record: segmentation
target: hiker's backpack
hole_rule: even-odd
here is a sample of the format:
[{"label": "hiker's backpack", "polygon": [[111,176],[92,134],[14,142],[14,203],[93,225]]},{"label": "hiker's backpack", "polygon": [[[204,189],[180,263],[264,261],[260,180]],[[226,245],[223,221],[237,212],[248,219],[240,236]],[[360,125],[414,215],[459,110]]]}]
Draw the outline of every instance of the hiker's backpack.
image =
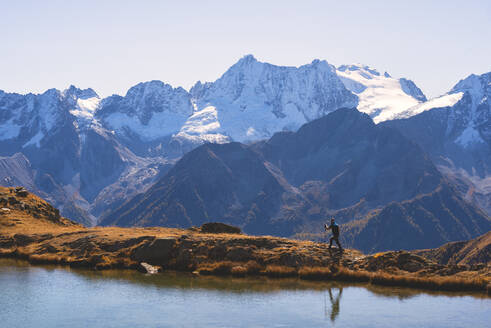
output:
[{"label": "hiker's backpack", "polygon": [[339,226],[337,224],[333,224],[332,227],[332,233],[335,235],[339,235]]}]

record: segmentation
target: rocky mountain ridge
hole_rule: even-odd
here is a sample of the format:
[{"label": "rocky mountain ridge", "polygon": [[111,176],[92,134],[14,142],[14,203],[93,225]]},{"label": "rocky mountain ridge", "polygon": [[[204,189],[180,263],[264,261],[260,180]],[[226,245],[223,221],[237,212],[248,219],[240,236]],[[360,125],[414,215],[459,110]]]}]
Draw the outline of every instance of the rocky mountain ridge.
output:
[{"label": "rocky mountain ridge", "polygon": [[[40,95],[29,94],[23,95],[0,92],[0,156],[18,169],[11,171],[0,167],[1,185],[13,186],[13,181],[30,177],[29,188],[55,203],[64,214],[82,222],[95,222],[101,214],[119,206],[123,200],[147,189],[172,166],[176,159],[203,143],[223,143],[233,141],[251,142],[270,137],[277,131],[295,131],[303,124],[345,106],[354,107],[369,114],[377,122],[392,118],[418,114],[446,101],[459,102],[464,89],[475,89],[476,82],[461,83],[445,98],[423,102],[426,98],[419,88],[407,79],[394,79],[388,73],[382,74],[365,65],[343,65],[337,68],[324,61],[316,60],[309,64],[298,67],[283,67],[261,62],[249,55],[242,58],[215,82],[197,83],[189,92],[158,81],[140,83],[129,90],[125,96],[113,96],[102,99],[91,89],[82,90],[72,86],[63,91],[51,89]],[[473,184],[478,205],[486,206],[487,184]],[[476,175],[465,176],[459,175],[455,182],[467,187],[467,180],[476,180]],[[477,104],[481,96],[473,94],[470,101]],[[477,123],[483,118],[483,114],[472,114]],[[474,135],[475,128],[466,130],[465,136]],[[479,128],[480,133],[487,133],[486,123]],[[475,113],[482,113],[480,105],[476,105]]]}]

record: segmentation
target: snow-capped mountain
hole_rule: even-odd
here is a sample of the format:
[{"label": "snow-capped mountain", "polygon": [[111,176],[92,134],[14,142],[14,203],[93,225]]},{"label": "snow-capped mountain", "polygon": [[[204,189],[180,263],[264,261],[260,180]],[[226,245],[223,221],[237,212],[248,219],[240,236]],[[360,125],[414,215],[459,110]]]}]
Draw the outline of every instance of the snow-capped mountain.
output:
[{"label": "snow-capped mountain", "polygon": [[[121,143],[113,132],[103,126],[96,116],[96,112],[100,109],[101,98],[91,89],[82,90],[71,86],[63,91],[51,89],[42,94],[36,95],[32,94],[24,95],[0,92],[0,155],[7,164],[1,171],[3,185],[12,185],[21,179],[16,172],[22,172],[22,176],[26,176],[26,170],[30,170],[31,181],[29,185],[31,191],[38,193],[52,202],[66,215],[85,223],[94,219],[91,215],[92,205],[99,193],[120,181],[129,179],[126,183],[132,184],[130,177],[146,178],[148,184],[159,174],[158,170],[150,170],[165,164],[166,160],[159,158],[140,158]],[[23,167],[25,170],[10,170],[9,167]]]},{"label": "snow-capped mountain", "polygon": [[392,77],[386,72],[382,75],[375,69],[359,64],[354,65],[343,65],[338,67],[336,72],[347,89],[351,91],[358,96],[359,102],[357,109],[367,114],[377,123],[392,119],[403,114],[407,110],[427,100],[422,91],[410,80],[404,78],[398,79]]},{"label": "snow-capped mountain", "polygon": [[203,84],[198,82],[190,91],[196,104],[198,112],[205,111],[207,120],[216,118],[208,132],[213,129],[216,134],[229,137],[233,140],[242,142],[267,138],[277,131],[288,130],[293,131],[299,128],[303,124],[342,107],[357,107],[357,97],[347,90],[337,76],[335,67],[324,61],[315,60],[310,64],[297,67],[283,67],[257,61],[252,55],[247,55],[236,63],[215,82]]},{"label": "snow-capped mountain", "polygon": [[458,186],[468,200],[472,200],[491,215],[491,101],[491,72],[480,75],[471,75],[457,83],[448,93],[442,96],[428,101],[410,109],[406,114],[415,116],[383,123],[399,129],[405,135],[419,143],[424,150],[428,152],[439,169]]},{"label": "snow-capped mountain", "polygon": [[[79,216],[96,216],[134,194],[145,190],[177,159],[187,152],[204,143],[246,142],[269,138],[276,132],[286,130],[294,131],[305,123],[321,117],[342,107],[355,107],[368,114],[377,122],[393,118],[409,117],[442,105],[453,106],[455,114],[449,111],[448,120],[452,119],[454,128],[446,127],[456,144],[468,146],[480,140],[489,140],[489,78],[472,76],[456,85],[448,95],[425,102],[425,95],[410,80],[394,78],[363,65],[341,66],[337,69],[325,61],[315,60],[309,64],[298,67],[283,67],[261,62],[249,55],[241,59],[214,82],[196,83],[189,92],[158,81],[140,83],[130,88],[124,96],[115,95],[101,99],[93,89],[82,90],[72,86],[63,91],[51,89],[41,94],[22,95],[0,91],[0,154],[11,167],[28,168],[16,170],[25,176],[27,170],[32,170],[32,184],[66,214],[77,212]],[[5,168],[5,181],[22,181],[11,174]]]},{"label": "snow-capped mountain", "polygon": [[104,126],[115,131],[119,136],[131,138],[136,135],[145,141],[151,141],[171,135],[179,131],[189,117],[193,112],[193,107],[191,103],[190,94],[182,88],[175,88],[160,81],[152,81],[148,82],[140,83],[128,90],[127,94],[123,97],[116,95],[107,98],[102,101],[101,107],[96,116],[102,121]]}]

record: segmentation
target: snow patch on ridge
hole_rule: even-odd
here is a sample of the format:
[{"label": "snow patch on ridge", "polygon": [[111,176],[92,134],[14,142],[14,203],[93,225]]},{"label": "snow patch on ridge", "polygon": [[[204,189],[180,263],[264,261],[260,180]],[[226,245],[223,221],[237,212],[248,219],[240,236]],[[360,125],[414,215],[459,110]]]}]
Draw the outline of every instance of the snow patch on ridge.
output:
[{"label": "snow patch on ridge", "polygon": [[464,92],[456,92],[458,93],[448,94],[438,97],[431,99],[428,101],[415,106],[410,108],[406,111],[395,118],[407,118],[421,113],[428,110],[435,108],[451,107],[452,106],[462,99]]},{"label": "snow patch on ridge", "polygon": [[181,114],[172,112],[157,112],[153,113],[151,120],[149,120],[148,124],[144,124],[135,116],[118,112],[114,112],[105,118],[105,122],[113,129],[119,132],[123,132],[128,129],[139,136],[144,140],[148,141],[157,139],[161,137],[169,136],[178,131],[186,121],[187,117]]},{"label": "snow patch on ridge", "polygon": [[38,148],[40,147],[40,142],[44,137],[44,133],[41,131],[37,131],[39,132],[35,135],[27,142],[22,146],[22,148],[26,148],[27,146],[34,145]]},{"label": "snow patch on ridge", "polygon": [[98,107],[101,100],[99,97],[90,97],[92,98],[84,99],[80,99],[82,98],[77,99],[76,108],[71,110],[70,109],[70,113],[80,119],[87,120],[91,120],[94,118],[94,114]]},{"label": "snow patch on ridge", "polygon": [[4,124],[0,125],[0,140],[6,140],[14,138],[18,136],[20,132],[21,126],[14,123],[13,121],[14,119],[12,118],[4,123]]},{"label": "snow patch on ridge", "polygon": [[484,142],[483,141],[479,133],[474,127],[470,126],[469,125],[455,141],[457,143],[463,146],[463,147],[467,147],[473,144],[480,143]]},{"label": "snow patch on ridge", "polygon": [[[336,72],[346,88],[356,94],[359,99],[358,110],[367,114],[377,123],[392,119],[399,115],[408,109],[419,104],[421,102],[415,98],[426,99],[422,93],[411,95],[407,93],[413,91],[408,86],[409,80],[392,78],[389,74],[382,75],[375,70],[363,65],[355,64],[357,65],[344,65],[339,67]],[[417,87],[415,91],[421,91]]]},{"label": "snow patch on ridge", "polygon": [[183,138],[197,142],[225,143],[230,141],[230,138],[218,132],[221,126],[218,117],[218,110],[213,106],[209,106],[196,112],[189,117],[180,130],[174,137]]}]

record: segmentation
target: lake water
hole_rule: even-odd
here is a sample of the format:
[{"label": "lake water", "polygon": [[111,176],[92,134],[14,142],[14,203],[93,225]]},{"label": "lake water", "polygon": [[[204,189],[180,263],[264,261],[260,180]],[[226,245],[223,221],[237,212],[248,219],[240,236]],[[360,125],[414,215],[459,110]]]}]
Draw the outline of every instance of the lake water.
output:
[{"label": "lake water", "polygon": [[430,293],[404,289],[333,283],[307,282],[294,279],[282,279],[276,280],[203,277],[174,273],[151,276],[131,271],[91,271],[52,266],[31,266],[22,261],[0,259],[0,327],[329,327],[491,327],[491,298],[478,294],[473,295]]}]

